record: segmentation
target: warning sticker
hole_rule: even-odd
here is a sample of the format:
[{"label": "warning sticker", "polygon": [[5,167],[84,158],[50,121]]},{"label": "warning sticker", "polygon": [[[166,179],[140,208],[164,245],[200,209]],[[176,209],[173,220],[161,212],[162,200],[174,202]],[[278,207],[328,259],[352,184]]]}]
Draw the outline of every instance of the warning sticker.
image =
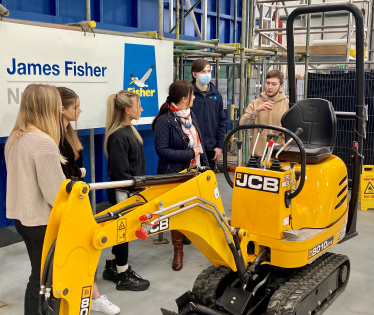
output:
[{"label": "warning sticker", "polygon": [[374,194],[374,185],[370,182],[369,182],[364,192],[364,194]]},{"label": "warning sticker", "polygon": [[214,190],[215,199],[217,200],[220,196],[218,188],[218,185]]},{"label": "warning sticker", "polygon": [[290,222],[290,217],[288,216],[284,218],[283,219],[283,227],[286,226],[288,226]]},{"label": "warning sticker", "polygon": [[290,186],[289,185],[289,181],[284,181],[286,182],[282,182],[282,188]]},{"label": "warning sticker", "polygon": [[84,287],[82,290],[82,299],[85,298],[87,298],[91,296],[91,286],[87,286],[89,287]]},{"label": "warning sticker", "polygon": [[123,243],[126,242],[126,218],[122,218],[117,221],[117,244]]},{"label": "warning sticker", "polygon": [[89,314],[89,310],[91,294],[91,286],[86,286],[88,287],[83,287],[82,292],[81,302],[80,309],[80,314],[84,315]]}]

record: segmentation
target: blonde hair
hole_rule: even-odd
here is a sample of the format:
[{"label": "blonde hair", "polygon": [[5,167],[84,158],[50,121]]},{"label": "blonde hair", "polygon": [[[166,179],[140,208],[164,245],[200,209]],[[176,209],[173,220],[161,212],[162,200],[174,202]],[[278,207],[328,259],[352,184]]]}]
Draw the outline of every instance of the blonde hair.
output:
[{"label": "blonde hair", "polygon": [[[62,132],[62,139],[66,139],[73,151],[76,161],[79,157],[79,152],[83,150],[83,147],[77,135],[77,133],[73,128],[69,122],[66,129],[62,126],[61,128]],[[59,93],[61,98],[62,106],[67,110],[70,106],[75,106],[76,102],[79,97],[74,91],[68,88],[64,87],[56,87]],[[76,127],[77,130],[77,120],[76,123],[75,121]]]},{"label": "blonde hair", "polygon": [[[116,94],[113,94],[108,98],[107,103],[106,131],[104,143],[104,152],[108,158],[108,150],[107,146],[109,137],[116,131],[126,125],[124,124],[126,115],[125,110],[127,108],[132,108],[134,104],[133,103],[133,99],[136,98],[138,108],[140,108],[140,98],[138,94],[128,91],[122,90]],[[140,144],[143,144],[143,141],[140,135],[131,122],[130,125],[133,132]]]},{"label": "blonde hair", "polygon": [[[57,88],[53,86],[40,84],[31,84],[27,86],[22,95],[21,102],[15,125],[7,142],[7,147],[11,146],[14,137],[21,137],[26,133],[32,131],[30,125],[34,126],[38,129],[52,138],[58,147],[59,146],[61,130],[60,131],[61,121],[61,99]],[[60,156],[61,162],[65,162],[64,157]]]}]

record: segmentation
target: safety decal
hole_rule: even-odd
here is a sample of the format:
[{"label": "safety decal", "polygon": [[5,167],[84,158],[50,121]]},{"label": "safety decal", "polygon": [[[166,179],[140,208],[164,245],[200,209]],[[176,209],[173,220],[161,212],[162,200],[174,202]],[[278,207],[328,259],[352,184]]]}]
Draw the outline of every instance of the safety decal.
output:
[{"label": "safety decal", "polygon": [[289,181],[284,181],[286,182],[282,182],[282,188],[290,186],[289,185]]},{"label": "safety decal", "polygon": [[285,181],[290,179],[290,175],[285,175],[284,178]]},{"label": "safety decal", "polygon": [[126,218],[122,218],[117,220],[117,244],[118,244],[126,242]]},{"label": "safety decal", "polygon": [[325,250],[329,247],[333,245],[333,238],[334,238],[333,236],[331,237],[325,241],[316,246],[308,251],[308,259],[310,259],[312,258],[321,252]]},{"label": "safety decal", "polygon": [[374,187],[372,183],[370,182],[368,182],[368,184],[365,190],[364,194],[374,194]]},{"label": "safety decal", "polygon": [[283,227],[286,226],[288,226],[290,223],[290,217],[288,216],[284,218],[283,219]]},{"label": "safety decal", "polygon": [[88,287],[83,287],[82,292],[80,308],[80,315],[88,315],[89,313],[89,308],[91,296],[91,291],[92,287],[90,286],[86,286]]},{"label": "safety decal", "polygon": [[342,240],[345,236],[346,234],[346,220],[344,219],[342,228],[341,229],[339,236],[338,241]]},{"label": "safety decal", "polygon": [[251,174],[245,173],[237,173],[236,176],[235,182],[235,186],[243,188],[256,190],[269,192],[274,193],[279,193],[280,179],[278,178]]},{"label": "safety decal", "polygon": [[[160,222],[154,225],[148,234],[148,235],[157,233],[162,231],[170,229],[169,228],[169,218],[167,218],[160,221]],[[140,225],[143,226],[145,224],[144,222]]]},{"label": "safety decal", "polygon": [[218,185],[214,190],[215,199],[217,200],[220,196],[218,188]]}]

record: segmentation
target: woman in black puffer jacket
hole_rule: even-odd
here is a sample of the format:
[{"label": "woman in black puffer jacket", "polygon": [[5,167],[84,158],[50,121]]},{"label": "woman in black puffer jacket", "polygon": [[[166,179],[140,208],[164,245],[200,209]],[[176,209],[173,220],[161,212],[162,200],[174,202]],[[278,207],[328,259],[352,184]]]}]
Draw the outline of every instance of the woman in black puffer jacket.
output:
[{"label": "woman in black puffer jacket", "polygon": [[[194,93],[194,87],[190,82],[185,80],[181,81],[177,80],[169,88],[169,95],[166,102],[162,105],[158,114],[151,125],[155,135],[155,144],[156,152],[159,158],[157,174],[177,173],[193,165],[202,166],[210,166],[202,144],[199,127],[196,118],[190,109],[193,105]],[[178,231],[171,231],[174,248],[174,257],[172,265],[173,270],[178,271],[183,268],[183,241],[184,235]]]}]

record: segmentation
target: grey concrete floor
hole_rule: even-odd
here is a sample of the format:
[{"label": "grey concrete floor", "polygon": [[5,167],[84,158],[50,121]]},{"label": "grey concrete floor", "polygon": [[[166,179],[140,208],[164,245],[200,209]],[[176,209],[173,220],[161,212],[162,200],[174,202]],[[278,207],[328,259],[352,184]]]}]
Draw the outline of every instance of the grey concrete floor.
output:
[{"label": "grey concrete floor", "polygon": [[[103,280],[100,276],[104,268],[105,260],[109,254],[109,249],[103,250],[98,267],[99,273],[98,286],[101,294],[107,295],[110,300],[121,308],[121,314],[132,315],[142,314],[147,315],[161,314],[160,307],[176,311],[175,299],[188,290],[192,288],[195,279],[199,273],[210,265],[209,261],[192,245],[184,246],[184,268],[178,272],[171,270],[171,265],[173,254],[173,247],[171,243],[166,245],[154,245],[152,239],[158,236],[154,236],[144,242],[139,240],[130,243],[130,250],[129,263],[137,273],[151,282],[151,286],[147,291],[141,292],[117,291],[114,283]],[[349,241],[334,247],[331,251],[348,255],[351,260],[351,276],[347,288],[324,314],[329,315],[349,315],[353,314],[362,315],[374,314],[374,211],[359,211],[358,218],[358,227],[359,235]],[[23,242],[0,248],[0,301],[5,302],[7,306],[0,308],[0,315],[22,315],[24,291],[30,271],[30,265],[25,246]],[[221,173],[217,177],[223,202],[228,216],[230,213],[232,191]],[[171,241],[170,232],[163,234]]]}]

